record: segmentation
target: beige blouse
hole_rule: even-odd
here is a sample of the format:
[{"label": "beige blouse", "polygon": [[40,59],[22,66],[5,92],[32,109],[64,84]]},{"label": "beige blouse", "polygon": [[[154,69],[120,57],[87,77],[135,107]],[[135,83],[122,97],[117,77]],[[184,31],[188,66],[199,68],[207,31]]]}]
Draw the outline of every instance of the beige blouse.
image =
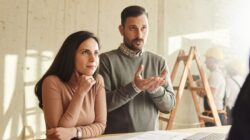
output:
[{"label": "beige blouse", "polygon": [[43,108],[46,125],[47,129],[59,127],[63,127],[67,128],[74,127],[80,127],[82,131],[83,137],[84,138],[94,137],[103,134],[106,126],[107,109],[106,108],[106,99],[103,79],[101,75],[97,75],[96,79],[96,83],[85,97],[78,94],[74,94],[76,89],[78,85],[76,81],[75,75],[73,75],[68,83],[63,82],[56,76],[49,76],[44,79],[42,86],[42,92]]}]

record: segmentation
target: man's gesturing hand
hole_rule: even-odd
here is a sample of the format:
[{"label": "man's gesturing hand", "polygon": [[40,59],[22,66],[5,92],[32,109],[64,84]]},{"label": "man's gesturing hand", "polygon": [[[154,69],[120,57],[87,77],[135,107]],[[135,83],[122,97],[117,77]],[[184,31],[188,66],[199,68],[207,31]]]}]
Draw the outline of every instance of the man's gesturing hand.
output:
[{"label": "man's gesturing hand", "polygon": [[161,86],[165,85],[166,84],[166,80],[164,79],[166,79],[167,71],[168,70],[164,69],[160,76],[158,76],[154,77],[155,81],[156,82],[147,89],[148,92],[152,93],[156,92],[159,88]]},{"label": "man's gesturing hand", "polygon": [[144,90],[153,91],[160,86],[166,84],[166,80],[165,79],[167,72],[165,69],[160,76],[154,76],[143,79],[141,75],[142,72],[144,68],[143,69],[143,65],[140,65],[137,70],[135,74],[134,81],[135,84],[137,88],[138,88],[143,91]]}]

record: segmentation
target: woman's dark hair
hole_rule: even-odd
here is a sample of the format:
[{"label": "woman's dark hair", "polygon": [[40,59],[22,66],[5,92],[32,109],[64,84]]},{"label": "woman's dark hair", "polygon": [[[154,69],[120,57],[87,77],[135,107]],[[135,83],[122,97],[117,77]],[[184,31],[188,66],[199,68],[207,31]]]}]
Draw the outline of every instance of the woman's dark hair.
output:
[{"label": "woman's dark hair", "polygon": [[148,13],[146,12],[145,8],[144,8],[140,6],[139,6],[136,5],[127,7],[122,11],[121,16],[121,22],[124,27],[127,18],[130,17],[136,17],[144,14],[145,15],[148,17]]},{"label": "woman's dark hair", "polygon": [[[37,83],[35,86],[35,94],[37,97],[39,101],[39,107],[41,108],[43,107],[42,98],[42,85],[43,81],[47,76],[52,75],[56,75],[61,80],[64,82],[68,82],[70,79],[75,69],[75,59],[76,51],[82,42],[86,41],[87,39],[92,38],[98,43],[99,48],[100,50],[100,46],[98,38],[94,36],[94,34],[90,32],[86,31],[78,31],[68,36],[64,42],[63,43],[60,49],[51,65],[47,71]],[[96,76],[97,70],[94,74],[94,78]]]}]

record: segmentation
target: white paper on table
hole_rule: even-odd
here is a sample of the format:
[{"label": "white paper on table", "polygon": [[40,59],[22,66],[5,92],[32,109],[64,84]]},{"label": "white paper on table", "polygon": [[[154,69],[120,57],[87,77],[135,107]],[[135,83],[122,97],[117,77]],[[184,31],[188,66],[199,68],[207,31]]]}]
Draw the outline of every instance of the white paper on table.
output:
[{"label": "white paper on table", "polygon": [[193,134],[191,133],[176,132],[162,131],[150,131],[148,132],[142,133],[133,137],[124,139],[127,140],[184,140],[182,139],[188,136],[190,136]]}]

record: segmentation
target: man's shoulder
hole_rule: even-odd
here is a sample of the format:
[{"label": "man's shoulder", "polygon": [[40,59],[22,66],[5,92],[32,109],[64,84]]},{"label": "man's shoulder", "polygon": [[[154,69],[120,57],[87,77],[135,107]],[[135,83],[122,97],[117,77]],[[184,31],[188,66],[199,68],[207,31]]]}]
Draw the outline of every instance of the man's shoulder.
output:
[{"label": "man's shoulder", "polygon": [[100,54],[100,58],[107,57],[114,57],[118,55],[118,50],[116,49],[106,52],[104,52]]},{"label": "man's shoulder", "polygon": [[149,51],[145,51],[144,54],[145,52],[145,56],[153,59],[160,60],[165,60],[163,56],[157,54]]},{"label": "man's shoulder", "polygon": [[223,74],[222,70],[216,70],[212,72],[211,71],[211,75],[212,75],[216,77],[224,78],[225,80],[224,72]]}]

